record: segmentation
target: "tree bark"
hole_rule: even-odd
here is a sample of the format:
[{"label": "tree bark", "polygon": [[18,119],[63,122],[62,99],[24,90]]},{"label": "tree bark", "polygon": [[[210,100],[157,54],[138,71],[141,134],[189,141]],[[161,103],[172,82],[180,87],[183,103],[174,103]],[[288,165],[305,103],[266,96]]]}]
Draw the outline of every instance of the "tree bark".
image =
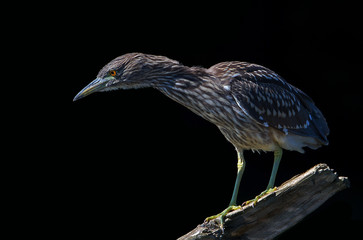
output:
[{"label": "tree bark", "polygon": [[221,230],[220,219],[215,219],[197,226],[194,230],[177,239],[179,240],[211,240],[220,239],[267,240],[272,239],[293,226],[324,203],[327,200],[336,193],[344,189],[349,187],[349,180],[345,177],[340,177],[331,169],[325,164],[318,164],[304,173],[298,175],[287,181],[277,188],[277,190],[259,199],[256,205],[250,204],[227,214],[224,225],[224,229]]}]

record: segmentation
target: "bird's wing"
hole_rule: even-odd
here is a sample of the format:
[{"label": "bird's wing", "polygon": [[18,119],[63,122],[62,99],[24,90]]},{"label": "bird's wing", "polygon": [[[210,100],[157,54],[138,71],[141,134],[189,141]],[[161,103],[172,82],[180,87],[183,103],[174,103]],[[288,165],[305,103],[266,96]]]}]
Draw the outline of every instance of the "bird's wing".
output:
[{"label": "bird's wing", "polygon": [[[289,131],[301,135],[317,137],[325,141],[328,130],[324,117],[308,96],[300,90],[286,82],[283,78],[271,70],[262,66],[254,64],[238,62],[226,62],[213,66],[210,70],[220,76],[220,78],[225,79],[226,82],[221,81],[222,84],[229,84],[229,91],[242,111],[259,123],[267,127],[270,126],[279,129],[287,134]],[[314,126],[318,120],[320,126]]]}]

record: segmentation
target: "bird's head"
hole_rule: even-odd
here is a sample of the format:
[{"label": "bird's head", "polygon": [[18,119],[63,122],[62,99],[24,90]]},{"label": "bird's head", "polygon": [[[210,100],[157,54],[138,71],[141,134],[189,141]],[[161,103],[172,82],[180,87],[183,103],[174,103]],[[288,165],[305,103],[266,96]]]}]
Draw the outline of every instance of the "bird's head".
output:
[{"label": "bird's head", "polygon": [[139,53],[129,53],[116,58],[104,66],[99,72],[96,79],[90,83],[77,94],[73,100],[74,101],[78,100],[95,92],[109,91],[113,90],[122,89],[140,88],[145,87],[152,87],[157,81],[162,69],[170,69],[180,64],[176,61],[172,60],[165,57],[150,55]]}]

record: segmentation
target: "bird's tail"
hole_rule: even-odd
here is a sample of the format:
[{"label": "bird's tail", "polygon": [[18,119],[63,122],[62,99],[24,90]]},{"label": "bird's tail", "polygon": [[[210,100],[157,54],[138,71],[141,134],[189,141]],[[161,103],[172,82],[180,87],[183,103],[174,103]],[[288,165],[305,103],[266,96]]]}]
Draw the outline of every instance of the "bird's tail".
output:
[{"label": "bird's tail", "polygon": [[301,99],[302,103],[306,109],[307,109],[310,114],[309,116],[311,124],[313,131],[316,136],[315,136],[322,144],[327,145],[329,144],[327,137],[329,135],[330,131],[325,118],[322,113],[316,106],[312,99],[305,94],[303,94],[305,93],[301,94]]}]

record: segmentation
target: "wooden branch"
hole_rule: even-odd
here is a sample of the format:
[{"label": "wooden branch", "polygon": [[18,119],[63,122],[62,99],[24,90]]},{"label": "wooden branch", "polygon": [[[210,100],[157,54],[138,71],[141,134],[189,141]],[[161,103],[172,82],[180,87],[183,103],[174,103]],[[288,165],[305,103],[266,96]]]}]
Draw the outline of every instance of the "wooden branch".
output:
[{"label": "wooden branch", "polygon": [[349,180],[345,177],[340,177],[331,169],[325,164],[318,164],[304,173],[296,176],[284,183],[275,191],[261,198],[254,207],[250,204],[227,214],[224,225],[224,229],[220,229],[220,220],[216,219],[197,226],[194,230],[177,239],[179,240],[198,240],[231,239],[240,239],[267,240],[272,239],[293,226],[324,203],[327,200],[336,193],[344,189],[349,187]]}]

